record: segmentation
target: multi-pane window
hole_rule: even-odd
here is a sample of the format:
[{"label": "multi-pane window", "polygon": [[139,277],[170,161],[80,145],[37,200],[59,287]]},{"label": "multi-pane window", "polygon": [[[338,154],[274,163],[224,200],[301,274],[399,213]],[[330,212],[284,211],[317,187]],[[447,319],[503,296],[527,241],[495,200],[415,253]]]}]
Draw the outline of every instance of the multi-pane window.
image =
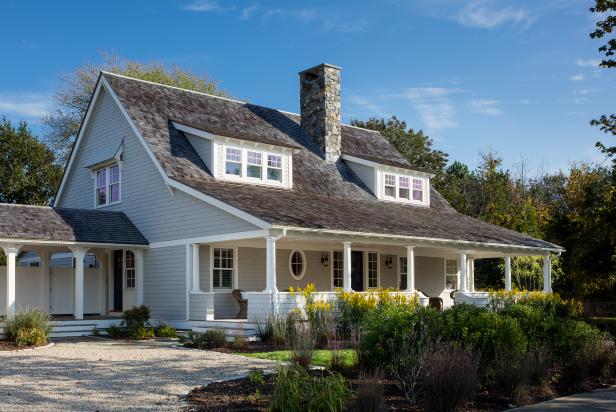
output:
[{"label": "multi-pane window", "polygon": [[120,202],[121,198],[121,192],[120,188],[121,177],[120,166],[116,164],[111,166],[99,169],[96,171],[95,182],[95,198],[96,206],[103,206]]},{"label": "multi-pane window", "polygon": [[455,259],[446,259],[445,264],[445,271],[446,289],[451,290],[457,290],[458,274],[458,261]]},{"label": "multi-pane window", "polygon": [[399,263],[400,283],[399,288],[404,291],[407,287],[407,276],[408,272],[407,257],[400,257]]},{"label": "multi-pane window", "polygon": [[275,154],[260,150],[234,147],[225,147],[225,155],[224,172],[227,177],[244,179],[252,182],[257,181],[274,184],[282,183],[283,179],[283,156],[279,154]]},{"label": "multi-pane window", "polygon": [[227,147],[225,153],[225,173],[229,175],[234,175],[241,176],[242,162],[242,153],[241,149],[231,148]]},{"label": "multi-pane window", "polygon": [[419,179],[413,179],[413,200],[419,201],[423,201],[423,180]]},{"label": "multi-pane window", "polygon": [[229,289],[233,287],[234,259],[234,250],[229,248],[215,248],[213,251],[213,287],[220,289]]},{"label": "multi-pane window", "polygon": [[344,271],[343,253],[340,251],[333,251],[332,261],[332,265],[333,287],[336,288],[343,288],[343,269]]},{"label": "multi-pane window", "polygon": [[251,178],[262,179],[262,154],[263,153],[259,152],[247,151],[247,176]]},{"label": "multi-pane window", "polygon": [[368,288],[374,288],[378,287],[378,254],[375,252],[368,252]]},{"label": "multi-pane window", "polygon": [[129,289],[135,288],[136,280],[135,257],[134,253],[130,250],[126,250],[125,253],[124,260],[125,276],[125,280],[126,288]]},{"label": "multi-pane window", "polygon": [[282,159],[280,155],[268,154],[268,159],[267,178],[268,180],[282,182]]},{"label": "multi-pane window", "polygon": [[385,196],[391,197],[395,197],[396,195],[396,179],[395,175],[387,174],[385,174],[385,183],[384,181]]},{"label": "multi-pane window", "polygon": [[407,199],[408,201],[410,194],[410,178],[407,176],[399,176],[399,184],[398,197],[402,199]]},{"label": "multi-pane window", "polygon": [[291,275],[296,279],[301,279],[305,273],[306,265],[305,260],[305,255],[302,251],[298,250],[294,250],[291,254],[289,263]]},{"label": "multi-pane window", "polygon": [[409,175],[390,173],[383,173],[383,189],[382,187],[383,198],[389,200],[402,201],[414,203],[424,203],[426,196],[424,195],[426,179],[422,178],[415,178]]}]

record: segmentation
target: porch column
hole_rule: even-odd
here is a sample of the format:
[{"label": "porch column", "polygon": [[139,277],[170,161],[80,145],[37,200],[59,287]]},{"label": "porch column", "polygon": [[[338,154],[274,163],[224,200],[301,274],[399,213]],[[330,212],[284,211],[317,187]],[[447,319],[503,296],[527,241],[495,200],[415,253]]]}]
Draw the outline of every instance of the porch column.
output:
[{"label": "porch column", "polygon": [[41,298],[40,300],[42,309],[46,312],[49,312],[49,279],[50,263],[49,265],[50,257],[50,253],[49,249],[45,248],[41,248],[38,252],[40,259],[41,283]]},{"label": "porch column", "polygon": [[344,291],[352,291],[351,280],[351,242],[345,241],[347,242],[343,242],[344,247],[343,250],[343,287]]},{"label": "porch column", "polygon": [[16,286],[16,258],[21,246],[14,245],[10,244],[2,247],[6,255],[7,261],[7,271],[6,294],[6,303],[5,312],[7,317],[14,315],[16,311]]},{"label": "porch column", "polygon": [[75,320],[83,320],[84,296],[84,260],[88,249],[84,247],[76,246],[70,248],[75,259],[74,286],[73,313]]},{"label": "porch column", "polygon": [[459,259],[460,275],[460,281],[459,290],[462,292],[468,292],[468,289],[467,284],[468,286],[467,277],[467,251],[460,251]]},{"label": "porch column", "polygon": [[132,251],[135,256],[135,280],[136,302],[137,306],[143,305],[144,301],[144,251],[141,249],[136,249]]},{"label": "porch column", "polygon": [[407,258],[407,285],[406,292],[415,292],[415,279],[414,256],[414,246],[406,246]]},{"label": "porch column", "polygon": [[192,252],[192,286],[191,290],[194,292],[198,292],[201,290],[200,283],[200,257],[199,253],[200,249],[200,244],[191,244]]},{"label": "porch column", "polygon": [[511,256],[506,254],[505,259],[505,288],[508,292],[512,290],[511,275]]},{"label": "porch column", "polygon": [[266,289],[263,291],[274,294],[277,293],[276,274],[276,242],[277,238],[274,236],[267,236],[266,239]]},{"label": "porch column", "polygon": [[552,291],[551,284],[551,266],[550,255],[548,254],[544,255],[543,259],[544,279],[544,292],[550,292]]}]

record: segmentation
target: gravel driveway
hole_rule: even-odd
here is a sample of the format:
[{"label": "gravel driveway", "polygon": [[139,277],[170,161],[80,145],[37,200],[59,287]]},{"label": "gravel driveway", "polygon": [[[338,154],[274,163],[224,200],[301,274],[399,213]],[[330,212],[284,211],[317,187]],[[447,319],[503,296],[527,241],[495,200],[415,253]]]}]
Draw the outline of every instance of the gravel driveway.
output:
[{"label": "gravel driveway", "polygon": [[146,410],[177,410],[182,408],[181,396],[193,388],[215,381],[245,375],[250,368],[273,369],[274,362],[227,354],[170,347],[168,344],[141,342],[131,343],[99,339],[82,340],[57,342],[55,346],[36,350],[15,352],[0,352],[0,411],[31,410],[68,410],[91,411]]}]

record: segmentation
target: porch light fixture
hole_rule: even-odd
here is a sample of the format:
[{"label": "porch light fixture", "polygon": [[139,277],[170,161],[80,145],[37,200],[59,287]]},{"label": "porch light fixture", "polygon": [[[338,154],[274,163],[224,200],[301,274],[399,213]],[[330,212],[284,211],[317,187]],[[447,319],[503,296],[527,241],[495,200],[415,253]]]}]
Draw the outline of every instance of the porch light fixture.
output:
[{"label": "porch light fixture", "polygon": [[325,251],[323,253],[322,251],[321,262],[322,266],[327,267],[328,267],[329,261],[329,253]]},{"label": "porch light fixture", "polygon": [[393,269],[393,256],[391,255],[387,255],[385,261],[385,266],[389,269]]}]

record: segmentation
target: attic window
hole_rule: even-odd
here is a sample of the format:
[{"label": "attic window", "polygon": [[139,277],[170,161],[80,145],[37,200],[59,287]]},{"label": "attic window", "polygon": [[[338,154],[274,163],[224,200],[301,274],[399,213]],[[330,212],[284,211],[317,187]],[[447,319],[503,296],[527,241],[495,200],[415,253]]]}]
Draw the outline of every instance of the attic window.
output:
[{"label": "attic window", "polygon": [[382,199],[387,200],[401,202],[428,204],[428,200],[425,195],[428,185],[428,179],[405,174],[400,174],[388,172],[383,172],[382,189]]},{"label": "attic window", "polygon": [[100,207],[115,204],[121,202],[121,192],[120,188],[121,184],[121,174],[120,167],[117,163],[106,167],[101,168],[95,171],[95,206]]},{"label": "attic window", "polygon": [[268,150],[262,150],[258,148],[249,148],[224,145],[224,163],[223,170],[225,179],[272,185],[279,185],[284,184],[284,169],[290,160],[285,159],[290,156],[282,153],[274,153]]}]

